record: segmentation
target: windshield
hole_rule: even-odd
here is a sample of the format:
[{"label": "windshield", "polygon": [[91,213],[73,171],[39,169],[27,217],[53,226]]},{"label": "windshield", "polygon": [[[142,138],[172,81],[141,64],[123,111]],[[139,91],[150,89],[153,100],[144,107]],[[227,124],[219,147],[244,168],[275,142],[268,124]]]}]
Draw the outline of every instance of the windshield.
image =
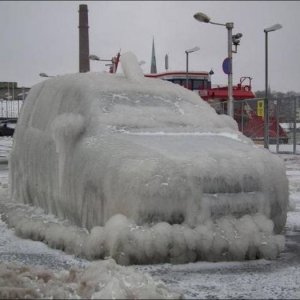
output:
[{"label": "windshield", "polygon": [[186,130],[190,131],[202,129],[209,127],[214,127],[211,121],[216,115],[206,103],[203,104],[199,97],[199,102],[194,102],[189,99],[185,99],[177,95],[173,96],[169,94],[164,95],[160,95],[141,93],[106,93],[101,95],[101,99],[98,100],[100,110],[99,121],[101,124],[105,123],[115,130],[134,131],[141,129],[172,131],[175,129],[178,131]]}]

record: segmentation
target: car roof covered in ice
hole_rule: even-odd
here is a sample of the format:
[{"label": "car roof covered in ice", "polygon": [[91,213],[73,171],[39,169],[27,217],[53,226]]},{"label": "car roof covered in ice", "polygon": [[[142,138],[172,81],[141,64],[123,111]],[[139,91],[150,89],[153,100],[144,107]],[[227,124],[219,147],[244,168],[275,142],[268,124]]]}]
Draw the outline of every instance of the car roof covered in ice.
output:
[{"label": "car roof covered in ice", "polygon": [[129,53],[122,56],[126,58],[122,64],[124,74],[96,73],[96,72],[68,74],[48,79],[36,85],[32,88],[26,101],[31,103],[24,108],[32,112],[23,114],[27,119],[20,118],[19,122],[26,126],[30,126],[42,130],[48,130],[56,117],[63,114],[79,115],[84,121],[101,131],[111,128],[125,130],[140,129],[149,131],[186,132],[219,132],[239,135],[241,139],[246,140],[239,132],[236,122],[227,115],[218,115],[212,107],[200,98],[197,94],[175,84],[158,79],[144,77],[139,66],[135,68]]}]

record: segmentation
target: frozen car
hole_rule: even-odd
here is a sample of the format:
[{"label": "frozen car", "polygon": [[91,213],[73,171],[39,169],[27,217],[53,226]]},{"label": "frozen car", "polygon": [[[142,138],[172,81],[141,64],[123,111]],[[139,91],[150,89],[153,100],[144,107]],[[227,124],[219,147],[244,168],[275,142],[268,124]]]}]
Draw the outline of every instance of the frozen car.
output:
[{"label": "frozen car", "polygon": [[274,222],[275,233],[281,232],[285,224],[288,199],[288,185],[283,162],[267,150],[259,148],[239,132],[235,121],[231,117],[219,115],[195,93],[168,82],[144,77],[133,55],[129,53],[121,55],[124,75],[101,73],[85,73],[60,76],[43,81],[32,88],[24,106],[16,128],[10,162],[10,178],[11,196],[14,200],[41,207],[47,212],[69,220],[75,224],[88,229],[105,224],[110,217],[119,214],[125,215],[139,225],[166,221],[170,224],[186,224],[192,227],[205,221],[227,215],[238,217],[249,214],[262,213]]}]

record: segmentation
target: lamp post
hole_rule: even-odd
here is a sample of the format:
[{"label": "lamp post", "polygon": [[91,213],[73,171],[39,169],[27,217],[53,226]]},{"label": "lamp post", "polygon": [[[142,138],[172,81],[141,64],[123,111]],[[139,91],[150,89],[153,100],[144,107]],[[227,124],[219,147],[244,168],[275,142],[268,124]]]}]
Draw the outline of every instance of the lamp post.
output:
[{"label": "lamp post", "polygon": [[[232,53],[236,53],[236,51],[237,47],[234,52],[232,49],[232,45],[233,43],[236,48],[240,41],[239,39],[242,37],[242,34],[240,33],[236,35],[232,36],[232,30],[234,26],[234,23],[230,22],[224,24],[222,23],[218,23],[210,21],[210,17],[201,12],[197,12],[199,13],[194,14],[194,18],[198,21],[200,22],[209,23],[215,25],[224,26],[227,28],[228,32],[228,64],[229,62],[228,69],[228,105],[227,114],[231,116],[232,117],[234,117],[233,95],[232,90],[233,90],[232,85]],[[233,40],[234,37],[234,42]]]},{"label": "lamp post", "polygon": [[110,62],[110,64],[105,64],[105,66],[109,66],[113,69],[111,70],[113,74],[114,72],[114,63],[113,59],[102,59],[97,56],[97,55],[91,54],[93,55],[89,55],[89,59],[91,60],[98,61]]},{"label": "lamp post", "polygon": [[201,49],[197,46],[191,49],[189,49],[185,51],[186,55],[186,88],[188,88],[188,57],[189,53],[195,52]]},{"label": "lamp post", "polygon": [[265,89],[264,110],[264,148],[269,148],[269,109],[268,88],[268,33],[274,31],[278,30],[282,28],[282,25],[278,24],[276,24],[272,26],[265,29],[264,28],[265,36]]}]

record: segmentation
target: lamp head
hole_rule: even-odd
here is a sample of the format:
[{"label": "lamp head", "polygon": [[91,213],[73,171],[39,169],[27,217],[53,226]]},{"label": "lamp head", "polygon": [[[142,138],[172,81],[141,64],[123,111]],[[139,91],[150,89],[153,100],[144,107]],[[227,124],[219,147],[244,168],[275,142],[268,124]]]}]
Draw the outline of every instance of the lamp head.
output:
[{"label": "lamp head", "polygon": [[91,54],[90,56],[89,54],[89,59],[94,60],[100,61],[99,60],[101,59],[96,55]]},{"label": "lamp head", "polygon": [[197,45],[196,47],[189,49],[184,52],[189,53],[190,53],[200,50],[200,49]]},{"label": "lamp head", "polygon": [[282,25],[280,24],[276,24],[272,26],[265,29],[264,30],[265,33],[278,30],[282,28]]},{"label": "lamp head", "polygon": [[49,76],[45,73],[39,73],[39,76],[42,77],[47,77]]},{"label": "lamp head", "polygon": [[198,21],[200,22],[209,23],[210,21],[210,17],[209,17],[203,13],[201,12],[197,12],[199,13],[194,14],[194,18]]}]

